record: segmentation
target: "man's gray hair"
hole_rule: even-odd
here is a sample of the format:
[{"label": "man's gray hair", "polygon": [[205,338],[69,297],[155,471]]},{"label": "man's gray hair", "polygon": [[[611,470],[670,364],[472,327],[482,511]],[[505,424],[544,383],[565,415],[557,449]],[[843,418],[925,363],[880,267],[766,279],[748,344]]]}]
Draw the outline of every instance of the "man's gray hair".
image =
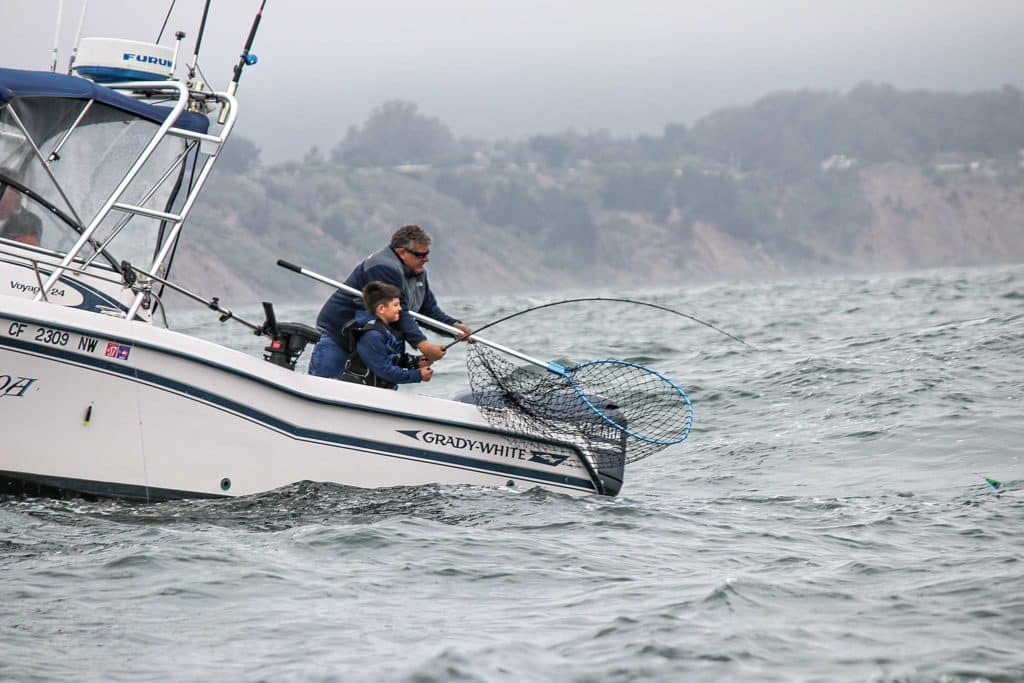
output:
[{"label": "man's gray hair", "polygon": [[411,250],[416,244],[425,245],[430,245],[431,239],[429,235],[418,225],[405,225],[397,230],[393,235],[389,246],[393,249],[404,249]]}]

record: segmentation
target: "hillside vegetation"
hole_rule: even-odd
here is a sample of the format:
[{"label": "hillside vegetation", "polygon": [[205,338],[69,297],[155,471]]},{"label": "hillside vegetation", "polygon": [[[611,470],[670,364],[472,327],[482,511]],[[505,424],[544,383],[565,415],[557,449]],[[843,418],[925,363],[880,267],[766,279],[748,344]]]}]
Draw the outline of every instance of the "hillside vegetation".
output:
[{"label": "hillside vegetation", "polygon": [[308,149],[301,161],[261,166],[257,143],[237,137],[227,145],[180,249],[175,278],[192,286],[245,299],[318,300],[326,290],[273,265],[281,257],[332,276],[343,277],[360,258],[383,245],[396,226],[418,222],[436,237],[430,267],[434,286],[445,291],[532,291],[555,287],[672,286],[719,278],[764,278],[796,274],[1024,261],[1024,94],[1015,88],[969,94],[902,92],[885,85],[864,84],[847,93],[806,91],[772,94],[750,105],[715,112],[689,127],[669,123],[661,134],[616,139],[605,132],[537,135],[524,140],[491,142],[457,138],[443,122],[424,115],[408,102],[385,103],[329,150]]}]

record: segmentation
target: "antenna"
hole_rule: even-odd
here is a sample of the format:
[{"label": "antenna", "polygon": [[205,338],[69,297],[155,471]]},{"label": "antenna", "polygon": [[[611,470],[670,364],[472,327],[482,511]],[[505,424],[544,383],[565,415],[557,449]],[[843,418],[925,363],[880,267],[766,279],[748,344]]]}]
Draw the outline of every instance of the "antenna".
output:
[{"label": "antenna", "polygon": [[58,58],[58,48],[64,3],[63,0],[59,0],[53,45],[52,50],[52,58],[50,70],[51,72],[55,72]]},{"label": "antenna", "polygon": [[71,75],[73,66],[77,56],[80,41],[87,9],[88,5],[88,0],[84,0],[82,6],[80,17],[71,55],[69,60],[67,74]]}]

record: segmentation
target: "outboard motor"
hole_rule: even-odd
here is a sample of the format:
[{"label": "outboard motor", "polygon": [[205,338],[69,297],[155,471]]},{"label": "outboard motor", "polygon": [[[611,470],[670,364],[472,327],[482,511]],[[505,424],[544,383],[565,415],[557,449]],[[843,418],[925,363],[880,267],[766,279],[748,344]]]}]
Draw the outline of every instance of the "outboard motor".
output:
[{"label": "outboard motor", "polygon": [[304,350],[307,344],[316,342],[320,338],[321,334],[317,329],[305,324],[292,322],[277,323],[272,303],[263,301],[263,306],[266,316],[266,320],[259,333],[266,335],[270,338],[270,343],[265,348],[264,360],[294,371],[297,360]]}]

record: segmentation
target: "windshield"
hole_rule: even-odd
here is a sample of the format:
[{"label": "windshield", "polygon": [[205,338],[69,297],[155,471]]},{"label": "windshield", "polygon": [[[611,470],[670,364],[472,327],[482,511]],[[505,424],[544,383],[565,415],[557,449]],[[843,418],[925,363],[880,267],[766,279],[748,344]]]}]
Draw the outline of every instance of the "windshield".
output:
[{"label": "windshield", "polygon": [[[0,187],[5,188],[0,198],[0,238],[36,245],[50,251],[64,253],[79,239],[81,231],[90,225],[152,139],[159,125],[133,114],[90,100],[53,97],[18,97],[0,108]],[[91,244],[78,257],[91,260],[99,246],[104,245],[111,259],[149,265],[163,237],[160,219],[113,210],[103,218]],[[176,210],[171,201],[181,168],[174,166],[186,151],[186,141],[169,135],[162,140],[154,154],[117,201],[161,212]]]}]

